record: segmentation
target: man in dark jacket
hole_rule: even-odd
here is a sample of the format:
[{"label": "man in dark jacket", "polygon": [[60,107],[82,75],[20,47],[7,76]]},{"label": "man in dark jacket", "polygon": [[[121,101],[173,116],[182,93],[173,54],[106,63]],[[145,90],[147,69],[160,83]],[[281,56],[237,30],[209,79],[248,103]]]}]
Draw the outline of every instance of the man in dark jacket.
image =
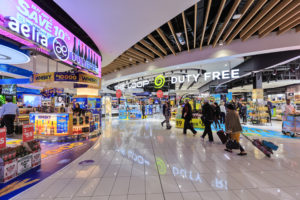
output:
[{"label": "man in dark jacket", "polygon": [[187,129],[190,129],[193,133],[195,136],[197,132],[193,127],[193,126],[190,121],[192,120],[192,108],[190,104],[189,103],[188,99],[185,100],[185,105],[182,111],[182,117],[184,120],[184,125],[183,134],[186,134],[187,133]]},{"label": "man in dark jacket", "polygon": [[162,122],[161,123],[162,127],[165,122],[167,125],[167,129],[170,129],[171,127],[170,122],[171,112],[169,102],[166,102],[163,106],[163,114],[165,118],[166,119]]},{"label": "man in dark jacket", "polygon": [[213,137],[211,127],[211,125],[214,119],[214,111],[212,107],[209,103],[208,100],[205,100],[204,105],[202,107],[202,119],[201,117],[203,124],[204,122],[205,128],[205,129],[202,136],[203,140],[208,133],[209,138],[209,142],[213,142]]}]

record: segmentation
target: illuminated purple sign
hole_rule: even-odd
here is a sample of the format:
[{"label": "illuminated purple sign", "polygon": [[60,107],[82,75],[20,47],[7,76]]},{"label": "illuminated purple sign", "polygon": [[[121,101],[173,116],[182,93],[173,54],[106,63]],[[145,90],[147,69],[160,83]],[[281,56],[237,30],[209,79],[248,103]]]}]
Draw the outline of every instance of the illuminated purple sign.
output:
[{"label": "illuminated purple sign", "polygon": [[[50,55],[54,55],[54,59],[59,59],[69,64],[72,64],[89,71],[101,77],[101,56],[80,40],[36,4],[30,0],[0,0],[0,34],[8,37],[12,39],[28,46],[33,46],[35,45],[46,48],[50,50]],[[9,36],[11,31],[21,36],[20,39],[17,37]],[[69,55],[62,55],[67,52]],[[6,32],[5,29],[11,30]],[[32,43],[27,42],[29,39]],[[52,44],[54,40],[56,43]],[[28,40],[22,39],[25,38]]]}]

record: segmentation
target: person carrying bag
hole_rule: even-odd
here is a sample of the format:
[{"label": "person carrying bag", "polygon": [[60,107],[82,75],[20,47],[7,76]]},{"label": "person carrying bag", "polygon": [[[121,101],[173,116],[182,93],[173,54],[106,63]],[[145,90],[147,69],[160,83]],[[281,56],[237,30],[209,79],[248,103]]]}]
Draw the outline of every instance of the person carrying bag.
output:
[{"label": "person carrying bag", "polygon": [[241,135],[242,129],[238,113],[235,111],[235,107],[231,104],[228,104],[226,107],[226,112],[225,125],[227,134],[231,135],[230,136],[230,140],[226,143],[226,147],[225,151],[232,152],[232,149],[240,149],[240,153],[237,155],[243,156],[247,155],[247,154],[239,142],[240,138],[240,133]]}]

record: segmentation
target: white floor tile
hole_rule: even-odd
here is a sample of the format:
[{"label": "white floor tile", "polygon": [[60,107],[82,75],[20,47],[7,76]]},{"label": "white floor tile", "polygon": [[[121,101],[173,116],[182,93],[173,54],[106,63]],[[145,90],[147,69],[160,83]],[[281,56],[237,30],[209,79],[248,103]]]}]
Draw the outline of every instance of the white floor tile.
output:
[{"label": "white floor tile", "polygon": [[111,195],[127,195],[129,190],[130,177],[117,177],[112,190]]}]

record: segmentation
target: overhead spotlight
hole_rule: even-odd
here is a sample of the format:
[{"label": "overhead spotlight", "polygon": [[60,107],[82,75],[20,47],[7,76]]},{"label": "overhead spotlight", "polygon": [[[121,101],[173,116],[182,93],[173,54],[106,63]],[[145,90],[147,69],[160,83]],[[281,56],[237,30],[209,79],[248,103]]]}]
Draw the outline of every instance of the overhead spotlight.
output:
[{"label": "overhead spotlight", "polygon": [[179,71],[182,73],[182,70]]},{"label": "overhead spotlight", "polygon": [[254,77],[255,77],[255,73],[253,72],[251,72],[251,76]]},{"label": "overhead spotlight", "polygon": [[117,72],[117,69],[115,69],[114,72]]},{"label": "overhead spotlight", "polygon": [[234,19],[237,19],[241,18],[242,15],[238,13],[236,14],[234,14],[232,18],[232,19],[236,20]]},{"label": "overhead spotlight", "polygon": [[185,73],[187,73],[187,69],[186,68]]},{"label": "overhead spotlight", "polygon": [[299,65],[294,69],[299,70],[300,69],[300,65]]},{"label": "overhead spotlight", "polygon": [[165,72],[163,72],[163,76],[165,76]]},{"label": "overhead spotlight", "polygon": [[146,60],[146,64],[147,63],[150,61]]},{"label": "overhead spotlight", "polygon": [[277,74],[277,70],[275,69],[274,68],[272,75],[276,76]]},{"label": "overhead spotlight", "polygon": [[294,68],[290,68],[290,71],[293,73],[295,73],[295,69]]},{"label": "overhead spotlight", "polygon": [[223,46],[224,44],[222,40],[219,41],[219,46]]}]

